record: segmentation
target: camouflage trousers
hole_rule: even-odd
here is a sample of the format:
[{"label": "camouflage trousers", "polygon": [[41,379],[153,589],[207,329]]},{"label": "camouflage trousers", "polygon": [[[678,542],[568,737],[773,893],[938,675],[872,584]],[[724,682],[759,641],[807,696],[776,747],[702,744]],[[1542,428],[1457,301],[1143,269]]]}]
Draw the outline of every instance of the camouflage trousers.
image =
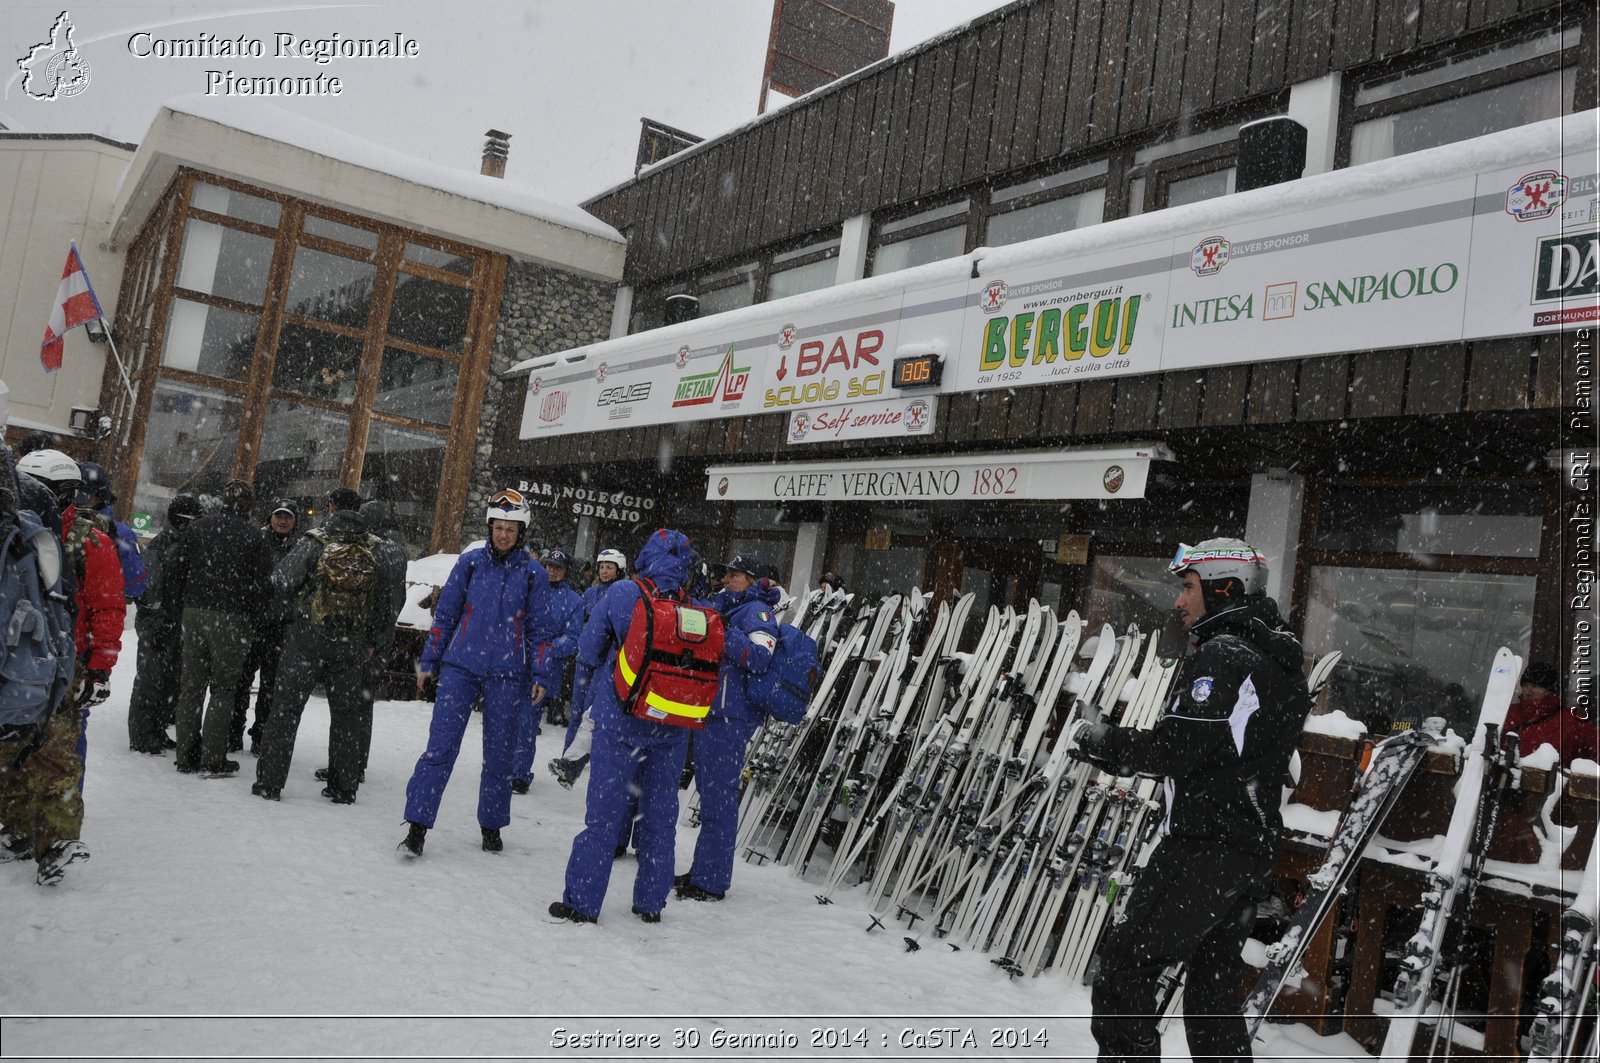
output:
[{"label": "camouflage trousers", "polygon": [[42,853],[56,841],[79,839],[85,810],[80,789],[83,762],[77,748],[83,724],[83,713],[69,703],[39,724],[0,735],[0,821],[7,833],[31,840],[35,853]]}]

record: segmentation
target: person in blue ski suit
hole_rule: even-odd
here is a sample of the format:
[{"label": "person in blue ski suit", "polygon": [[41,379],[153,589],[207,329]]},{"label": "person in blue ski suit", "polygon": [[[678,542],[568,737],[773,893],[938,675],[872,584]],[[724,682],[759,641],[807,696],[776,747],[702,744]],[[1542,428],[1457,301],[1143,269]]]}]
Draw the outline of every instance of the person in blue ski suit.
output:
[{"label": "person in blue ski suit", "polygon": [[491,497],[488,510],[489,541],[461,555],[441,591],[419,664],[418,690],[432,674],[438,679],[428,742],[408,783],[405,815],[409,832],[399,846],[407,856],[420,856],[427,829],[432,828],[476,701],[482,697],[483,764],[479,786],[478,817],[485,852],[503,849],[499,831],[510,819],[511,761],[517,718],[530,697],[537,706],[551,680],[550,584],[545,568],[522,548],[531,515],[522,494],[508,489]]},{"label": "person in blue ski suit", "polygon": [[138,600],[144,593],[148,583],[148,574],[139,546],[137,533],[127,524],[115,519],[113,509],[116,497],[111,485],[109,475],[102,465],[92,462],[80,462],[83,485],[78,500],[79,505],[93,510],[105,518],[115,530],[113,541],[122,569],[124,581],[124,597]]},{"label": "person in blue ski suit", "polygon": [[[584,829],[575,837],[567,864],[563,898],[549,906],[553,916],[578,922],[596,922],[607,891],[618,838],[627,818],[631,790],[638,792],[638,869],[634,882],[632,911],[648,922],[657,922],[672,889],[679,778],[688,744],[688,730],[625,714],[615,688],[613,673],[642,591],[637,583],[618,581],[609,589],[584,628],[580,639],[574,704],[586,703],[595,723]],[[659,594],[675,594],[685,585],[693,552],[688,537],[672,529],[660,529],[652,535],[637,557],[635,572],[652,583]]]},{"label": "person in blue ski suit", "polygon": [[[576,653],[585,614],[582,596],[565,581],[570,568],[570,557],[563,549],[553,548],[545,552],[543,563],[550,582],[550,593],[547,605],[551,612],[549,628],[554,635],[550,651],[552,660],[547,699],[558,694],[565,663]],[[527,794],[532,781],[537,739],[544,707],[530,702],[518,717],[512,767],[512,791],[518,794]]]},{"label": "person in blue ski suit", "polygon": [[782,593],[766,576],[767,566],[757,555],[741,554],[724,565],[721,590],[710,602],[722,614],[725,638],[717,695],[705,724],[693,739],[694,774],[700,797],[700,827],[690,870],[675,879],[678,897],[703,901],[720,901],[731,884],[738,827],[739,789],[746,748],[765,714],[746,697],[746,676],[766,671],[777,645],[778,625],[773,610]]}]

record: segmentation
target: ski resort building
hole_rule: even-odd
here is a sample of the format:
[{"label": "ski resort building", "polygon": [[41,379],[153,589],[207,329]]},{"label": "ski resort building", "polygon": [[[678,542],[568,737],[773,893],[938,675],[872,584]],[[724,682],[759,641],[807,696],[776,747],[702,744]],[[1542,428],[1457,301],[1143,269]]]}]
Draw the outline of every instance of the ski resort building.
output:
[{"label": "ski resort building", "polygon": [[[45,429],[82,460],[93,457],[112,470],[125,514],[138,528],[158,527],[170,499],[180,491],[217,493],[231,476],[251,480],[261,498],[293,497],[311,506],[330,488],[344,485],[389,502],[415,555],[457,547],[466,511],[480,511],[489,491],[488,454],[503,370],[526,352],[605,337],[625,249],[620,234],[577,208],[552,203],[502,179],[508,138],[490,130],[480,174],[435,166],[264,105],[240,110],[199,96],[164,105],[138,147],[92,137],[0,133],[0,168],[10,192],[4,271],[17,295],[8,312],[5,377],[12,390],[9,438]],[[112,328],[68,332],[63,369],[51,376],[39,370],[36,349],[70,239],[77,243]]]},{"label": "ski resort building", "polygon": [[498,415],[494,464],[553,505],[547,517],[586,554],[666,521],[690,531],[709,554],[760,551],[794,590],[832,569],[852,588],[976,592],[980,607],[1039,600],[1062,611],[1087,605],[1090,623],[1155,623],[1172,598],[1164,568],[1176,543],[1242,532],[1273,560],[1271,589],[1313,653],[1346,652],[1333,704],[1403,718],[1427,701],[1463,724],[1473,716],[1493,647],[1564,661],[1575,634],[1571,561],[1585,542],[1596,289],[1596,26],[1586,5],[1356,2],[1237,5],[1196,0],[1037,0],[1013,4],[661,162],[584,204],[629,239],[610,340],[522,361]]}]

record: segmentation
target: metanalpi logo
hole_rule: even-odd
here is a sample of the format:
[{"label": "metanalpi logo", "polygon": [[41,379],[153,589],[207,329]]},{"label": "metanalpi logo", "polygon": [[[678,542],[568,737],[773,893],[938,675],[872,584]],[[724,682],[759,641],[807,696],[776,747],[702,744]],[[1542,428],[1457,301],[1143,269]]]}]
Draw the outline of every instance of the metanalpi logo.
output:
[{"label": "metanalpi logo", "polygon": [[78,95],[90,84],[90,68],[73,41],[74,26],[67,11],[62,11],[51,26],[48,39],[31,47],[16,63],[22,74],[21,86],[25,94],[32,99],[50,101]]}]

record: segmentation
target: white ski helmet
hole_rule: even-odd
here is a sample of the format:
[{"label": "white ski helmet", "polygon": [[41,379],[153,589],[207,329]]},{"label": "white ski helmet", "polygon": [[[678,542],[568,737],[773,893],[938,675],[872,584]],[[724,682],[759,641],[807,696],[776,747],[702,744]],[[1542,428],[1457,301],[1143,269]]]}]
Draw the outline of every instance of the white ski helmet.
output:
[{"label": "white ski helmet", "polygon": [[625,556],[619,549],[605,549],[600,552],[596,559],[596,564],[610,562],[617,566],[619,574],[626,571],[627,565]]},{"label": "white ski helmet", "polygon": [[17,462],[18,471],[29,475],[48,486],[63,506],[73,501],[77,491],[82,486],[82,474],[78,463],[62,452],[51,449],[41,449],[26,455]]},{"label": "white ski helmet", "polygon": [[[1214,538],[1193,546],[1181,544],[1168,570],[1179,577],[1192,570],[1199,577],[1206,595],[1207,610],[1213,609],[1213,596],[1231,601],[1238,597],[1256,596],[1264,592],[1268,570],[1266,557],[1243,540],[1234,538]],[[1230,581],[1238,581],[1235,589]]]},{"label": "white ski helmet", "polygon": [[486,522],[496,520],[506,520],[520,523],[525,530],[531,522],[531,511],[524,497],[520,492],[509,488],[497,492],[490,498],[486,514]]}]

